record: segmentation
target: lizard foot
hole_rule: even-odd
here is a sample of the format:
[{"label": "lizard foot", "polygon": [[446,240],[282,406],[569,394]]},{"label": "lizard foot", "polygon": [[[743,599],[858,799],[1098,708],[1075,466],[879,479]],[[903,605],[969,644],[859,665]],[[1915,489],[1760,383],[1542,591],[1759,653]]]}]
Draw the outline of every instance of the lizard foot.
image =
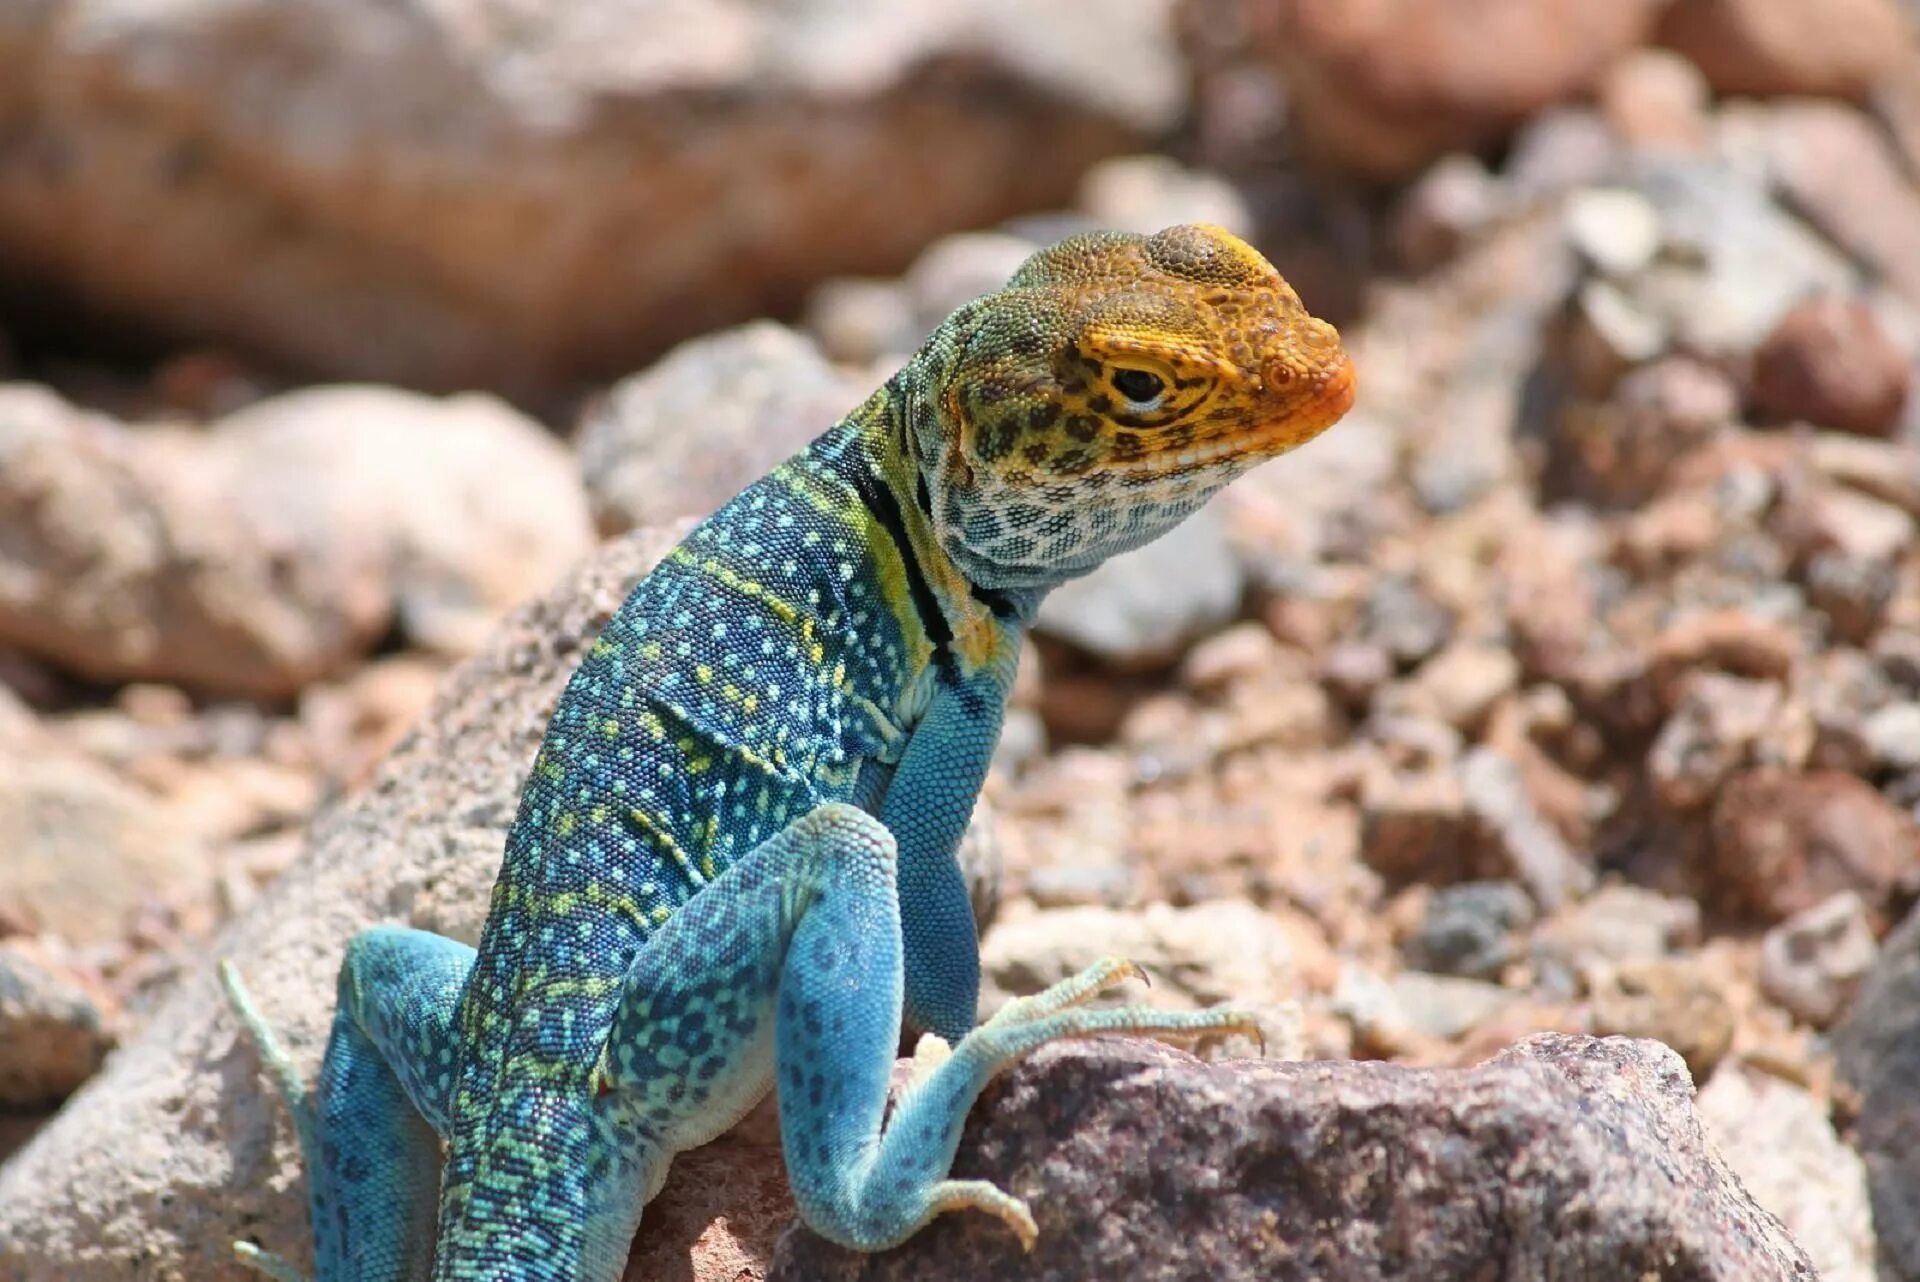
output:
[{"label": "lizard foot", "polygon": [[1040,993],[1013,999],[993,1015],[984,1026],[1012,1025],[1046,1017],[1084,1004],[1130,979],[1137,979],[1151,986],[1151,980],[1143,968],[1125,957],[1108,956],[1067,979],[1054,984]]}]

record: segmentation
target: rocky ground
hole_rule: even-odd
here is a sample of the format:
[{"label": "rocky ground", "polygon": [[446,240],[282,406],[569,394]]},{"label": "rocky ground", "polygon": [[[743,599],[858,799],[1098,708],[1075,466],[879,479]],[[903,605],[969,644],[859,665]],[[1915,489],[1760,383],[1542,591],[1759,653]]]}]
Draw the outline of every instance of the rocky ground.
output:
[{"label": "rocky ground", "polygon": [[[869,1261],[796,1231],[764,1117],[683,1162],[646,1224],[631,1277],[1475,1277],[1494,1258],[1514,1277],[1920,1279],[1920,438],[1920,10],[1886,1],[1196,0],[1123,6],[1139,73],[1117,86],[1080,38],[1098,5],[897,6],[854,22],[855,6],[685,6],[704,36],[658,62],[608,51],[652,46],[610,15],[514,32],[402,5],[384,76],[357,60],[371,5],[334,5],[312,30],[183,9],[125,25],[69,0],[72,23],[1,24],[0,278],[24,281],[1,316],[0,612],[0,1280],[238,1277],[222,1252],[236,1234],[298,1253],[305,1218],[288,1129],[215,993],[210,958],[233,955],[307,1064],[315,1060],[344,938],[377,919],[475,937],[515,788],[568,659],[669,538],[862,398],[941,316],[1067,230],[1212,220],[1250,235],[1345,333],[1363,389],[1354,414],[1304,451],[1252,474],[1173,536],[1058,592],[1045,607],[971,844],[990,1004],[1120,951],[1152,972],[1157,1005],[1252,1004],[1269,1013],[1269,1063],[1119,1044],[1048,1052],[988,1095],[959,1161],[1033,1199],[1044,1236],[1028,1261],[989,1223],[958,1219]],[[312,121],[253,109],[246,80],[192,69],[278,65],[298,52]],[[697,232],[720,190],[760,212],[733,255]]]}]

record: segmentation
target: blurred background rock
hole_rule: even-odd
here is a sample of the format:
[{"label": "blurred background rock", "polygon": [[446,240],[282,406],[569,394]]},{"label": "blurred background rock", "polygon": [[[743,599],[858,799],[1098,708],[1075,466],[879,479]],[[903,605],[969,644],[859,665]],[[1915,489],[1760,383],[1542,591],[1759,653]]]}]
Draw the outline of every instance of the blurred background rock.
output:
[{"label": "blurred background rock", "polygon": [[[517,693],[520,720],[478,715],[460,700],[487,679],[547,679],[585,617],[563,601],[494,630],[512,605],[551,592],[606,537],[647,538],[699,516],[833,422],[957,304],[996,286],[1033,247],[1082,228],[1209,220],[1251,236],[1354,351],[1362,398],[1325,437],[1249,477],[1174,536],[1063,590],[1049,602],[1029,652],[989,795],[998,922],[984,948],[990,1000],[1123,950],[1152,969],[1150,1001],[1296,1003],[1298,1049],[1310,1056],[1474,1065],[1534,1031],[1630,1035],[1666,1042],[1700,1090],[1698,1117],[1746,1188],[1794,1234],[1822,1277],[1920,1279],[1920,7],[1911,0],[0,0],[0,1277],[179,1277],[240,1186],[265,1185],[273,1114],[249,1114],[245,1144],[217,1133],[228,1099],[254,1090],[204,980],[214,940],[292,929],[307,886],[369,913],[475,931],[512,768],[471,808],[399,800],[398,767],[377,769],[443,687],[429,741],[509,764],[538,729],[539,698]],[[731,1184],[737,1201],[724,1225],[684,1188],[660,1212],[706,1276],[768,1277],[787,1213],[777,1178]],[[377,873],[338,852],[383,804],[452,833]],[[332,943],[295,951],[285,991],[331,990]],[[715,1149],[709,1177],[778,1174],[752,1145]],[[607,545],[587,572],[596,592],[639,572],[626,543]],[[116,1126],[166,1128],[167,1144],[135,1158],[106,1138]]]}]

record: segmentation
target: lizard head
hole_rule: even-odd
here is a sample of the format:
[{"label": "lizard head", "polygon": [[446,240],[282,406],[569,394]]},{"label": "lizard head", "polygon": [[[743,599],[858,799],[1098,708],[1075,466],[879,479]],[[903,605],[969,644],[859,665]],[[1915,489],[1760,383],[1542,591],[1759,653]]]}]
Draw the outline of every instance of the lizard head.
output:
[{"label": "lizard head", "polygon": [[925,504],[944,547],[973,583],[1003,589],[1043,588],[1088,571],[1108,557],[1151,540],[1186,517],[1237,475],[1316,436],[1346,413],[1354,398],[1354,373],[1333,326],[1308,314],[1295,292],[1258,252],[1221,228],[1183,224],[1149,236],[1098,232],[1072,237],[1031,257],[1002,289],[960,309],[929,342],[931,411],[917,415],[911,437]]}]

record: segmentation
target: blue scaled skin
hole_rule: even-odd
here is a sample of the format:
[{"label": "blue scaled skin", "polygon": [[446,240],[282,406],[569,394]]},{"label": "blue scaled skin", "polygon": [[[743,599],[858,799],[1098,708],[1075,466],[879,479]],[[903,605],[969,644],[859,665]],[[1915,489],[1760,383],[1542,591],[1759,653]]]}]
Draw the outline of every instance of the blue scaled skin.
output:
[{"label": "blue scaled skin", "polygon": [[[422,931],[377,927],[348,943],[324,1066],[310,1096],[228,967],[227,988],[291,1105],[307,1163],[319,1282],[414,1278],[612,1282],[620,1276],[644,1205],[661,1187],[674,1154],[718,1136],[775,1087],[787,1166],[801,1217],[826,1238],[864,1251],[891,1247],[941,1212],[973,1207],[999,1217],[1030,1247],[1036,1228],[1025,1204],[987,1183],[946,1178],[967,1111],[992,1074],[1049,1039],[1108,1031],[1179,1035],[1247,1027],[1244,1014],[1087,1009],[1085,1000],[1136,972],[1115,958],[975,1025],[979,969],[975,925],[955,855],[996,743],[1024,629],[1047,589],[1169,529],[1238,473],[1323,431],[1351,404],[1353,374],[1337,340],[1255,251],[1217,228],[1176,227],[1154,236],[1082,235],[1034,256],[1002,291],[965,306],[865,405],[697,528],[635,589],[570,680],[525,786],[478,950]],[[912,1083],[883,1129],[887,1084],[902,1021],[925,1032]],[[241,1243],[242,1258],[276,1279],[299,1276],[279,1258]]]}]

